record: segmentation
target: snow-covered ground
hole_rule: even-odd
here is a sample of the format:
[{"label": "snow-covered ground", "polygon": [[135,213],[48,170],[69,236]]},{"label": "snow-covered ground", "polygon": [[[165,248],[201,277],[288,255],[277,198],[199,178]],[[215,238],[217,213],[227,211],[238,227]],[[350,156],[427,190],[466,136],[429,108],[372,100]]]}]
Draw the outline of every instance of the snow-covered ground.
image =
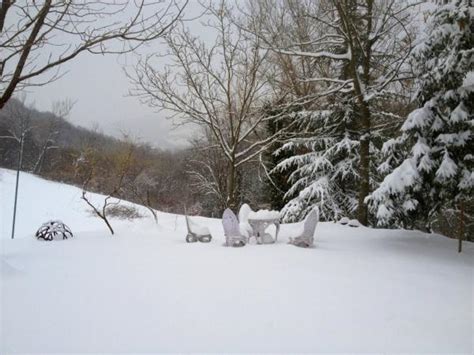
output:
[{"label": "snow-covered ground", "polygon": [[[14,172],[0,169],[1,231],[1,308],[0,353],[31,352],[51,353],[176,352],[452,352],[473,353],[474,293],[473,288],[474,246],[467,243],[461,256],[456,251],[456,241],[419,232],[355,228],[329,223],[319,223],[316,234],[317,248],[301,249],[286,244],[296,225],[283,225],[279,242],[273,245],[250,245],[243,248],[225,248],[220,220],[197,218],[210,228],[214,238],[210,244],[186,244],[184,217],[160,213],[158,226],[149,217],[131,222],[112,220],[117,233],[112,237],[103,223],[89,214],[77,188],[47,181],[22,173],[16,240],[10,240],[11,207],[13,200]],[[32,235],[41,224],[51,218],[63,220],[76,233],[73,239],[50,242],[36,241]]]}]

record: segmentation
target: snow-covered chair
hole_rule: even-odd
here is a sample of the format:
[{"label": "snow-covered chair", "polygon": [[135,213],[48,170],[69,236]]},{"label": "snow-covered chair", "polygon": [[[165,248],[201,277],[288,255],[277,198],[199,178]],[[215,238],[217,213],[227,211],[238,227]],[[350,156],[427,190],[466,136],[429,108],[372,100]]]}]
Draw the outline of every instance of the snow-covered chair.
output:
[{"label": "snow-covered chair", "polygon": [[314,235],[317,224],[319,220],[319,211],[316,206],[306,217],[304,221],[302,233],[296,237],[290,239],[288,243],[300,247],[305,247],[305,248],[313,246],[314,242]]},{"label": "snow-covered chair", "polygon": [[239,222],[236,216],[230,209],[226,209],[223,214],[222,220],[224,232],[226,240],[226,246],[239,247],[245,246],[247,242],[247,238],[240,233]]},{"label": "snow-covered chair", "polygon": [[206,243],[210,242],[212,238],[211,234],[209,230],[206,226],[202,226],[198,224],[189,217],[187,215],[185,216],[188,233],[186,237],[186,242],[191,243],[199,241],[202,242]]},{"label": "snow-covered chair", "polygon": [[238,214],[239,226],[241,234],[247,238],[247,240],[252,236],[253,232],[253,230],[251,226],[248,221],[249,214],[253,211],[252,210],[248,204],[243,204],[240,209]]}]

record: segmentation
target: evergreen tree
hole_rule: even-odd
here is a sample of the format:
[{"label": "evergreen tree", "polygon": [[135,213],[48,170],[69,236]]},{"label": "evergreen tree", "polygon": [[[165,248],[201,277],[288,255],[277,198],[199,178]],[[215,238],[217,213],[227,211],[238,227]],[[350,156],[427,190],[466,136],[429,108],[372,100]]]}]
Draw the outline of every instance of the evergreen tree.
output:
[{"label": "evergreen tree", "polygon": [[276,171],[290,171],[289,180],[291,187],[286,193],[285,198],[290,200],[282,210],[283,220],[288,221],[299,221],[312,209],[314,205],[318,205],[322,219],[329,220],[352,214],[357,206],[357,167],[359,159],[358,152],[359,142],[354,136],[354,109],[349,105],[336,102],[327,105],[326,110],[301,111],[294,114],[294,119],[299,120],[303,133],[299,138],[291,140],[274,153],[278,156],[292,152],[291,156],[281,161],[276,167]]},{"label": "evergreen tree", "polygon": [[[386,171],[391,171],[380,186],[369,199],[380,223],[384,225],[396,225],[413,223],[414,219],[422,217],[426,220],[428,229],[435,214],[445,208],[455,208],[470,204],[474,184],[472,135],[474,96],[474,38],[473,7],[470,0],[456,0],[436,8],[428,22],[424,34],[412,53],[412,65],[418,89],[417,99],[419,107],[410,113],[402,127],[402,135],[397,139],[386,143],[384,148],[387,158],[381,168]],[[399,153],[404,151],[405,155],[402,159]]]},{"label": "evergreen tree", "polygon": [[[265,193],[272,209],[278,210],[282,210],[286,203],[288,202],[285,196],[291,186],[288,180],[292,171],[290,169],[282,170],[275,169],[279,163],[292,156],[295,152],[291,150],[287,150],[284,152],[279,152],[284,143],[275,140],[262,155],[263,159],[263,166],[266,177],[265,182]],[[276,120],[270,120],[267,124],[267,134],[270,136],[291,125],[291,119],[288,115]],[[272,108],[273,109],[268,108],[268,115],[273,116],[279,113],[278,109]],[[290,134],[294,134],[296,132],[287,132]]]},{"label": "evergreen tree", "polygon": [[[368,0],[352,0],[345,2],[309,2],[304,5],[295,1],[296,24],[300,18],[313,20],[304,27],[304,36],[287,38],[292,32],[284,25],[285,31],[274,35],[267,41],[278,55],[301,59],[304,68],[315,68],[310,75],[305,75],[305,70],[298,70],[301,74],[294,80],[314,85],[303,97],[295,90],[294,95],[302,104],[303,109],[292,117],[300,123],[301,136],[297,139],[292,139],[275,154],[294,154],[277,165],[276,171],[291,171],[290,180],[292,186],[284,197],[291,199],[282,211],[286,221],[300,220],[315,204],[319,206],[322,219],[336,219],[342,216],[357,217],[362,224],[367,224],[369,220],[365,198],[380,181],[373,165],[377,163],[382,142],[392,135],[394,130],[404,120],[389,107],[404,91],[400,83],[407,69],[406,62],[411,45],[408,27],[411,16],[409,6],[392,1],[385,3]],[[319,21],[323,13],[331,21]],[[274,44],[274,38],[281,40]]]}]

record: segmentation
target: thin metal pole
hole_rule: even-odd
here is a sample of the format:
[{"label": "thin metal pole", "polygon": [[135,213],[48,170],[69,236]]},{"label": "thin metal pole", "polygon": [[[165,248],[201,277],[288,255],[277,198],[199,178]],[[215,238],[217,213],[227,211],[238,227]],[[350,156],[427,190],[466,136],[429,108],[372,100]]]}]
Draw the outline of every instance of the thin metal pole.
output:
[{"label": "thin metal pole", "polygon": [[24,133],[22,133],[20,142],[20,146],[18,162],[16,178],[15,192],[14,203],[13,215],[11,239],[14,239],[15,229],[16,217],[17,205],[18,195],[19,183],[20,171],[22,166],[23,152],[24,137]]}]

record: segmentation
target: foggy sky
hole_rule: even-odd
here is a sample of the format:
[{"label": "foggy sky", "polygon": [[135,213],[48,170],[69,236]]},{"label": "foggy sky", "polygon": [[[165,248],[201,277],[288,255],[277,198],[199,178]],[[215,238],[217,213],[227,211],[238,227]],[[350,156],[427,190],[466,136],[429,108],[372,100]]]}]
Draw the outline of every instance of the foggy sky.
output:
[{"label": "foggy sky", "polygon": [[[140,103],[138,98],[127,96],[131,85],[123,70],[124,65],[130,70],[137,59],[135,54],[120,55],[93,55],[84,53],[62,67],[62,72],[68,71],[66,75],[57,81],[42,87],[28,89],[26,101],[35,103],[36,108],[43,110],[49,110],[54,101],[69,98],[76,102],[69,119],[71,123],[90,128],[99,127],[104,133],[120,137],[125,133],[129,134],[138,139],[158,147],[172,149],[186,146],[188,140],[196,131],[196,127],[182,127],[174,130],[172,122],[166,119],[166,112],[158,113],[144,104]],[[198,33],[201,39],[211,41],[213,37],[208,28],[204,28],[199,24],[202,19],[186,23],[194,34]],[[197,1],[191,0],[185,12],[185,18],[194,18],[203,12]],[[164,54],[165,46],[160,40],[156,40],[146,49],[146,53],[155,52]]]},{"label": "foggy sky", "polygon": [[[29,88],[25,91],[27,102],[34,104],[35,108],[44,111],[51,109],[53,102],[64,99],[71,99],[75,104],[68,120],[74,124],[89,128],[98,128],[104,133],[118,137],[126,133],[137,139],[161,148],[172,149],[186,146],[188,140],[196,131],[196,127],[185,127],[175,128],[164,112],[159,113],[154,109],[140,103],[139,99],[128,95],[132,85],[123,70],[124,66],[133,70],[133,65],[137,60],[137,54],[115,55],[95,55],[84,53],[61,67],[61,72],[67,72],[64,76],[58,80],[45,86]],[[196,1],[191,1],[186,10],[186,16],[190,19],[203,11]],[[164,53],[165,47],[161,40],[156,40],[145,49],[146,53],[151,52]],[[201,28],[199,21],[187,22],[192,29]],[[199,31],[200,35],[206,38],[206,32]]]}]

